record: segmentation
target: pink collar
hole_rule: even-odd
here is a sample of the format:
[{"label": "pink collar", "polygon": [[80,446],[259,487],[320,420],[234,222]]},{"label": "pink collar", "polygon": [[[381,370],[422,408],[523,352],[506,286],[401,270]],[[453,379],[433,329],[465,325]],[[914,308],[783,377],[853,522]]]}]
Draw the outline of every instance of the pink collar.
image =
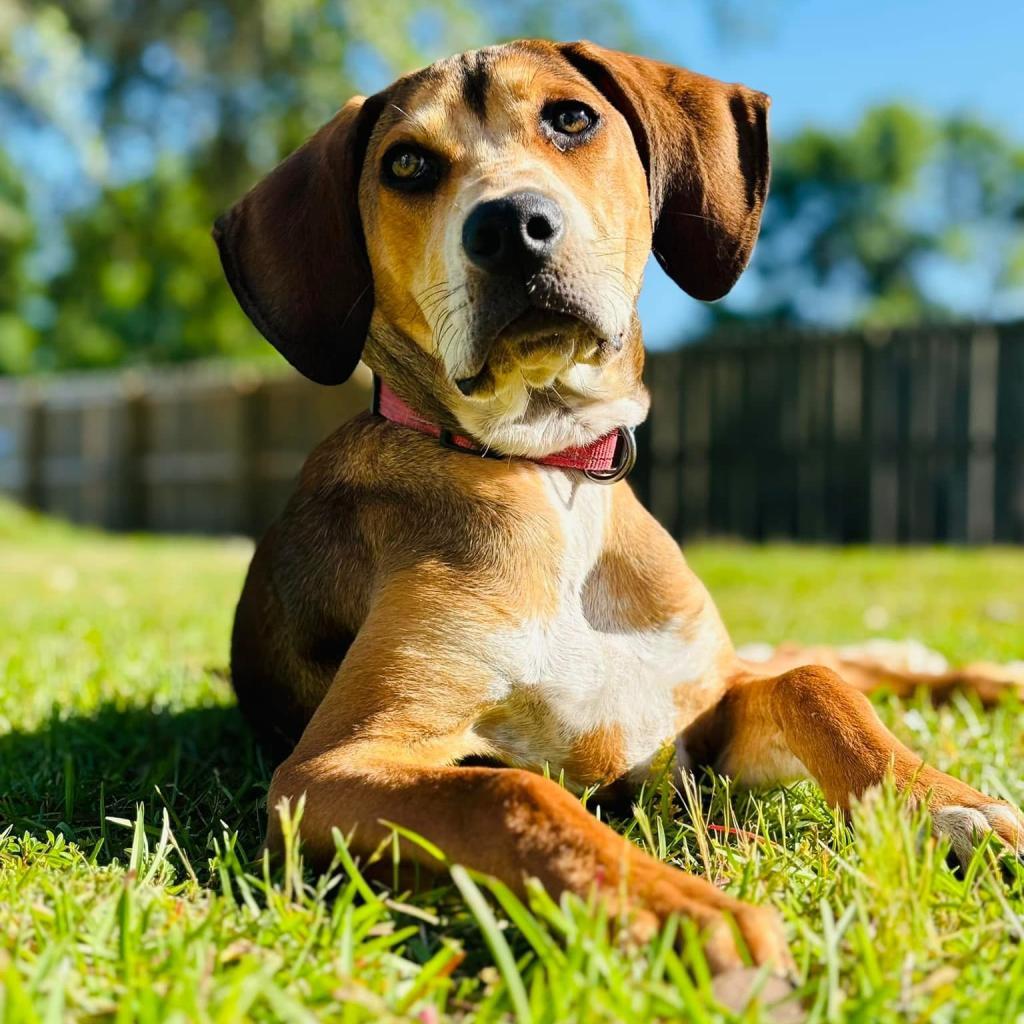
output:
[{"label": "pink collar", "polygon": [[[611,483],[624,478],[632,469],[636,459],[636,444],[633,431],[625,427],[619,427],[586,446],[570,448],[541,457],[528,459],[536,464],[583,471],[588,478],[597,482]],[[438,439],[443,446],[462,452],[493,458],[505,458],[498,453],[487,450],[466,436],[455,434],[420,416],[381,379],[374,375],[373,412],[396,424],[410,428]]]}]

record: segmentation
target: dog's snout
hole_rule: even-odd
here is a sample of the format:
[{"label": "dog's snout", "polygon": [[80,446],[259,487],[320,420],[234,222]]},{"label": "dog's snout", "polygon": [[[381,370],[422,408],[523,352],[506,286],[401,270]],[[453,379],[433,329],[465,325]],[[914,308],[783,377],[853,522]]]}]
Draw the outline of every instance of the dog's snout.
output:
[{"label": "dog's snout", "polygon": [[479,203],[470,213],[463,226],[462,243],[467,256],[477,267],[491,274],[510,275],[519,273],[528,274],[540,268],[555,251],[563,234],[564,222],[561,209],[555,201],[539,193],[523,191]]}]

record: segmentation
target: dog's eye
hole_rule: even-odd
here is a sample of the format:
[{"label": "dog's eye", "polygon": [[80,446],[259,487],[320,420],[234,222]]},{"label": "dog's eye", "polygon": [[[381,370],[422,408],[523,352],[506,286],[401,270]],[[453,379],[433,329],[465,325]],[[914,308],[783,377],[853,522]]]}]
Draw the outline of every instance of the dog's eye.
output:
[{"label": "dog's eye", "polygon": [[578,101],[559,101],[548,104],[542,113],[542,120],[552,133],[564,142],[576,142],[588,135],[598,122],[598,115],[587,105]]},{"label": "dog's eye", "polygon": [[555,119],[555,126],[559,130],[568,134],[578,134],[586,130],[592,123],[589,113],[582,107],[570,107],[557,112]]},{"label": "dog's eye", "polygon": [[383,179],[389,184],[398,188],[415,191],[429,189],[437,182],[439,175],[439,168],[436,158],[420,148],[410,144],[399,144],[389,149],[382,162]]},{"label": "dog's eye", "polygon": [[426,161],[422,156],[409,150],[404,150],[391,160],[390,171],[394,177],[404,179],[415,177],[425,169]]}]

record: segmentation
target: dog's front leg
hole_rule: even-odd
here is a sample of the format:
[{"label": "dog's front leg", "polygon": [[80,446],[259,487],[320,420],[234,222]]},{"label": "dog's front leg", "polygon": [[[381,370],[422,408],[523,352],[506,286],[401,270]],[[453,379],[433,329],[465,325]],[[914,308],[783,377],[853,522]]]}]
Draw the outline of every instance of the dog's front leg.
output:
[{"label": "dog's front leg", "polygon": [[[473,722],[487,702],[487,664],[480,659],[480,642],[468,629],[447,630],[442,614],[433,614],[430,595],[397,587],[379,598],[294,751],[274,774],[269,796],[271,810],[268,847],[280,847],[280,821],[274,810],[282,798],[306,797],[300,828],[303,847],[312,862],[324,866],[334,854],[333,828],[350,837],[354,852],[367,855],[391,834],[391,824],[418,834],[442,850],[450,860],[497,877],[521,894],[527,879],[537,878],[554,898],[567,890],[585,898],[595,891],[613,914],[624,916],[638,935],[649,934],[671,914],[690,918],[702,933],[711,968],[721,973],[743,965],[747,956],[756,964],[790,965],[786,944],[774,911],[741,903],[706,882],[654,860],[588,813],[578,799],[549,779],[519,769],[459,766],[462,757],[488,752],[487,744],[473,733]],[[403,857],[435,869],[439,866],[419,845],[402,840]]]},{"label": "dog's front leg", "polygon": [[[786,969],[790,964],[786,943],[774,911],[738,902],[709,883],[654,860],[586,812],[575,797],[550,780],[523,770],[479,767],[415,767],[379,761],[369,749],[361,752],[359,769],[346,764],[348,751],[340,748],[328,756],[301,763],[286,763],[275,775],[270,797],[272,803],[305,794],[305,807],[300,826],[304,849],[314,862],[325,865],[334,853],[332,827],[350,836],[350,847],[356,854],[368,854],[391,834],[391,824],[413,831],[441,849],[451,861],[494,876],[522,895],[528,878],[537,878],[555,899],[565,890],[586,898],[593,892],[614,916],[620,916],[636,938],[647,939],[672,913],[691,919],[702,934],[709,965],[716,973],[733,970],[749,962]],[[401,840],[402,858],[436,871],[440,866],[420,845]],[[279,844],[279,826],[272,823],[267,842],[272,849]]]},{"label": "dog's front leg", "polygon": [[969,860],[975,844],[991,831],[1019,856],[1024,856],[1024,815],[1007,803],[990,798],[962,782],[925,764],[883,726],[867,698],[826,667],[807,665],[771,678],[738,677],[717,707],[692,726],[684,738],[688,749],[729,775],[754,786],[809,776],[816,779],[830,802],[848,810],[851,800],[882,782],[890,771],[901,790],[909,790],[915,800],[929,804],[936,833],[947,834],[960,861]]}]

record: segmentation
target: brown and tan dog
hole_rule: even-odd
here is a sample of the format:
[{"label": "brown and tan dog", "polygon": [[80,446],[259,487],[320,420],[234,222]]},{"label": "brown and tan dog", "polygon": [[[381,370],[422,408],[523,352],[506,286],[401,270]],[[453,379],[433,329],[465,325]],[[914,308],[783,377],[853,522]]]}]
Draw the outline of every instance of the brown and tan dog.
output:
[{"label": "brown and tan dog", "polygon": [[[454,57],[401,79],[376,97],[354,99],[220,220],[216,233],[229,283],[254,323],[300,371],[325,384],[345,380],[361,357],[421,420],[462,435],[502,460],[451,450],[429,435],[369,413],[342,427],[308,458],[296,495],[256,550],[239,606],[232,645],[232,673],[239,700],[250,717],[298,742],[273,776],[269,804],[306,794],[303,841],[312,859],[330,860],[336,826],[363,852],[375,849],[394,823],[422,834],[455,860],[521,887],[532,876],[554,893],[598,891],[643,930],[678,912],[701,926],[713,969],[789,961],[774,912],[738,902],[707,883],[644,855],[586,812],[574,795],[536,773],[547,764],[576,787],[642,780],[662,748],[674,742],[681,767],[701,761],[758,786],[809,775],[841,808],[892,771],[964,857],[989,829],[1020,851],[1024,821],[1015,809],[929,767],[883,728],[864,695],[827,667],[795,664],[785,672],[740,661],[711,599],[668,536],[622,484],[534,461],[640,423],[647,411],[636,300],[650,250],[677,284],[698,299],[715,300],[730,290],[751,255],[768,186],[767,97],[749,89],[583,43],[520,42]],[[272,815],[268,843],[280,839]]]}]

